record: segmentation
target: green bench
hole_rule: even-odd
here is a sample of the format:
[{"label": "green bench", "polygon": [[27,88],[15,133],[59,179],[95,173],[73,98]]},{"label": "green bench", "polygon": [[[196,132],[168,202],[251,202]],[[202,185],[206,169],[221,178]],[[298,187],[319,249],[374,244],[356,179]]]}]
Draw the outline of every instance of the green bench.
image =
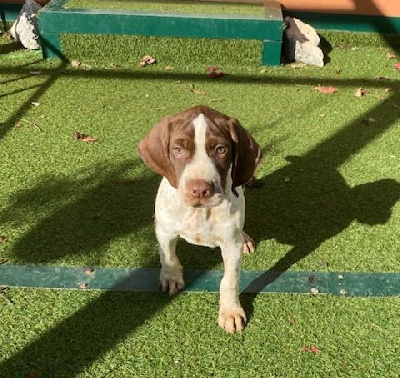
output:
[{"label": "green bench", "polygon": [[69,0],[51,0],[39,13],[39,27],[44,58],[58,57],[64,59],[59,35],[64,33],[75,34],[107,34],[170,37],[233,39],[251,39],[260,40],[263,45],[261,65],[280,65],[283,21],[280,3],[273,0],[265,0],[264,5],[264,15],[233,14],[170,13],[149,11],[102,9],[78,9],[65,7]]}]

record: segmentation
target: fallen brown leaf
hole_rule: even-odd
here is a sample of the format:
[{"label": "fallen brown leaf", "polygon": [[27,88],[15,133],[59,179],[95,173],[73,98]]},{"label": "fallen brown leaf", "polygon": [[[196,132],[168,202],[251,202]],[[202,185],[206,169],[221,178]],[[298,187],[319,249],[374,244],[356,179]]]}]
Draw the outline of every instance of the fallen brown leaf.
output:
[{"label": "fallen brown leaf", "polygon": [[86,71],[88,71],[92,70],[92,66],[91,66],[87,64],[82,63],[80,66],[80,68]]},{"label": "fallen brown leaf", "polygon": [[293,63],[289,65],[291,66],[290,67],[294,69],[300,69],[305,67],[307,65],[303,63]]},{"label": "fallen brown leaf", "polygon": [[324,87],[326,86],[318,86],[314,87],[314,90],[324,94],[332,94],[337,92],[340,90],[336,87],[332,87],[330,86]]},{"label": "fallen brown leaf", "polygon": [[82,289],[86,289],[88,286],[88,284],[84,282],[80,284],[80,288]]},{"label": "fallen brown leaf", "polygon": [[320,349],[314,345],[310,348],[310,351],[315,354],[321,351],[320,350]]},{"label": "fallen brown leaf", "polygon": [[143,66],[154,64],[156,62],[155,58],[149,55],[145,55],[140,61],[140,63],[139,63],[141,67],[145,67]]},{"label": "fallen brown leaf", "polygon": [[5,242],[6,238],[4,235],[0,235],[0,243],[1,243]]},{"label": "fallen brown leaf", "polygon": [[210,66],[206,68],[207,73],[208,72],[207,76],[210,78],[215,78],[222,77],[226,74],[224,72],[217,67],[215,66]]},{"label": "fallen brown leaf", "polygon": [[77,68],[81,65],[81,62],[77,60],[72,60],[70,64],[71,64],[72,67]]},{"label": "fallen brown leaf", "polygon": [[358,88],[355,92],[355,96],[358,97],[362,97],[369,94],[369,91],[365,89],[361,88]]},{"label": "fallen brown leaf", "polygon": [[92,142],[96,142],[97,140],[97,139],[90,136],[86,136],[83,138],[81,138],[82,141],[87,143]]},{"label": "fallen brown leaf", "polygon": [[188,87],[188,91],[195,94],[200,95],[206,95],[206,92],[203,91],[195,88],[196,87],[192,84],[189,84]]},{"label": "fallen brown leaf", "polygon": [[395,59],[396,57],[396,55],[391,52],[388,52],[386,55],[387,58],[390,59]]},{"label": "fallen brown leaf", "polygon": [[87,143],[92,142],[96,142],[97,140],[97,139],[85,134],[79,132],[75,132],[73,135],[73,136],[76,140],[80,140]]},{"label": "fallen brown leaf", "polygon": [[306,352],[311,352],[315,354],[321,351],[320,350],[320,349],[314,345],[311,348],[306,346],[303,346],[301,349],[301,351]]},{"label": "fallen brown leaf", "polygon": [[166,66],[165,69],[166,71],[170,71],[174,70],[174,67],[172,66]]}]

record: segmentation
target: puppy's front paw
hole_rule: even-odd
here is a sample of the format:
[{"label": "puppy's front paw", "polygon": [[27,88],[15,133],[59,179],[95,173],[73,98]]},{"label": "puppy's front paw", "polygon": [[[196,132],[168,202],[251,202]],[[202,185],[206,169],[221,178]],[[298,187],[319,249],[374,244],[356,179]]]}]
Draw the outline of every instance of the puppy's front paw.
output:
[{"label": "puppy's front paw", "polygon": [[246,316],[243,308],[240,307],[236,308],[225,309],[221,308],[220,311],[218,321],[219,326],[229,333],[240,332],[243,330],[246,324]]},{"label": "puppy's front paw", "polygon": [[184,289],[185,284],[184,283],[183,276],[181,272],[169,273],[162,269],[160,275],[160,286],[162,291],[169,294],[171,296],[175,295]]}]

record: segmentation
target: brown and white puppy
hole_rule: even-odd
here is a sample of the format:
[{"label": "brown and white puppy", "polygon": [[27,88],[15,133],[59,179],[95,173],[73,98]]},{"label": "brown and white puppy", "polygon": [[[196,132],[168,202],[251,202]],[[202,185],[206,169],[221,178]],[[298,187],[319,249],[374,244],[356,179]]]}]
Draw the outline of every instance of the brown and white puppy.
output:
[{"label": "brown and white puppy", "polygon": [[155,228],[159,246],[161,266],[160,283],[162,290],[173,296],[184,288],[182,267],[175,252],[177,241],[180,237],[193,244],[211,247],[220,247],[224,263],[224,275],[220,285],[220,308],[218,324],[228,332],[240,331],[245,327],[246,317],[239,300],[239,284],[240,266],[242,251],[254,251],[254,242],[243,231],[245,212],[245,201],[242,186],[252,178],[261,158],[260,148],[250,134],[240,125],[239,121],[206,106],[196,106],[175,115],[165,116],[139,144],[138,149],[142,159],[150,168],[163,177],[158,190],[155,203]]}]

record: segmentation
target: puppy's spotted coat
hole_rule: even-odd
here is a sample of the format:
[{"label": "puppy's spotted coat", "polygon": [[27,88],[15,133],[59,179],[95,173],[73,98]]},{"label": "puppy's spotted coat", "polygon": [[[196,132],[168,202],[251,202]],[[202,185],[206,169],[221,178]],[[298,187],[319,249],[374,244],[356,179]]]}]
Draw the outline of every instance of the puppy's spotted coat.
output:
[{"label": "puppy's spotted coat", "polygon": [[245,201],[242,186],[252,178],[261,158],[260,148],[249,133],[243,128],[237,120],[205,106],[195,106],[178,114],[166,117],[158,123],[140,143],[138,148],[143,161],[157,173],[163,176],[156,198],[155,207],[156,234],[159,244],[161,265],[160,282],[162,290],[173,296],[184,288],[182,267],[175,253],[177,241],[180,237],[193,244],[221,248],[225,271],[220,287],[220,308],[218,320],[219,325],[229,332],[241,331],[245,326],[246,316],[239,300],[239,284],[240,266],[242,251],[249,252],[254,250],[254,242],[243,231],[245,212]]}]

